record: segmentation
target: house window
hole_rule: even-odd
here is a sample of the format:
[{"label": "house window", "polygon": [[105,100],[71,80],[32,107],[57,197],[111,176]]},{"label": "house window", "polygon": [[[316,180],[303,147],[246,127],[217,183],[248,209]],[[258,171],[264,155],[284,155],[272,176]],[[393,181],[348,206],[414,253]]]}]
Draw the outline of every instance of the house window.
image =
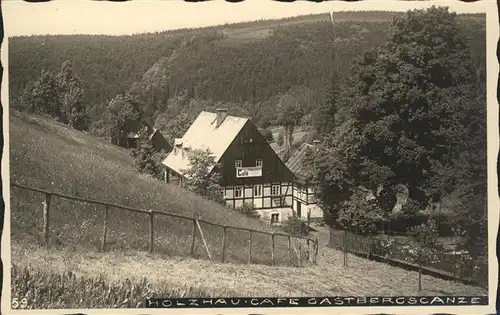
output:
[{"label": "house window", "polygon": [[225,188],[221,188],[220,192],[222,196],[222,198],[224,198],[225,200],[226,196],[226,192]]},{"label": "house window", "polygon": [[256,162],[256,166],[258,167],[262,167],[263,165],[263,160],[261,159],[257,159]]},{"label": "house window", "polygon": [[261,185],[254,185],[254,197],[260,197],[262,196],[262,192],[263,186]]},{"label": "house window", "polygon": [[279,215],[278,213],[274,213],[272,214],[271,215],[271,224],[274,224],[279,222]]},{"label": "house window", "polygon": [[235,168],[241,168],[242,166],[242,160],[236,160],[235,163]]},{"label": "house window", "polygon": [[272,185],[271,194],[271,195],[276,196],[281,194],[280,189],[280,185]]},{"label": "house window", "polygon": [[235,186],[234,189],[234,197],[237,198],[241,198],[243,195],[243,187],[241,186]]}]

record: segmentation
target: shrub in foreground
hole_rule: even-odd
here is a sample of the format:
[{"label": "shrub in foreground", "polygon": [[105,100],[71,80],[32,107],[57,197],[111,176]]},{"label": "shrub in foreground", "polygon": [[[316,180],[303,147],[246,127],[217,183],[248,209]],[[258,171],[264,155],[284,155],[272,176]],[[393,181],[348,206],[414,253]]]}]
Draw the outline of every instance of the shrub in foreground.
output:
[{"label": "shrub in foreground", "polygon": [[309,229],[307,225],[307,222],[299,218],[295,217],[289,217],[287,221],[285,221],[283,225],[283,229],[284,231],[293,235],[303,236],[307,236],[309,233]]},{"label": "shrub in foreground", "polygon": [[30,309],[79,308],[143,308],[147,298],[158,297],[172,298],[191,297],[235,296],[235,294],[224,289],[218,290],[189,286],[182,288],[174,287],[169,283],[163,282],[153,285],[145,278],[131,280],[127,278],[120,281],[110,282],[101,275],[95,278],[77,277],[73,272],[65,272],[60,274],[43,271],[35,271],[13,265],[11,276],[12,282],[11,286],[13,302],[13,307]]}]

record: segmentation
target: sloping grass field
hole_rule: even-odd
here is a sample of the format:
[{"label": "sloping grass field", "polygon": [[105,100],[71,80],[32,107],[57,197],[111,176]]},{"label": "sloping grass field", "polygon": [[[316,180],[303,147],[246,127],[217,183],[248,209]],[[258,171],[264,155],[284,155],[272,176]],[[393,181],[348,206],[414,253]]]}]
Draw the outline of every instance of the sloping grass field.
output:
[{"label": "sloping grass field", "polygon": [[[263,222],[252,219],[190,193],[178,187],[139,174],[135,169],[128,151],[109,144],[104,140],[70,129],[49,119],[13,111],[10,118],[10,162],[11,182],[32,187],[93,200],[99,200],[125,206],[147,210],[153,209],[202,219],[212,223],[271,232],[272,228]],[[101,240],[104,211],[104,206],[66,200],[53,196],[50,206],[50,246],[81,252],[98,250]],[[41,193],[29,191],[11,186],[11,223],[12,239],[41,245],[43,218],[42,213],[44,197]],[[110,250],[148,250],[148,216],[141,213],[134,213],[111,207],[109,211],[109,219],[106,248]],[[154,232],[155,250],[167,256],[186,256],[190,254],[193,224],[191,220],[162,216],[154,220]],[[248,258],[248,232],[228,229],[227,236],[226,262],[246,262]],[[271,235],[252,233],[252,262],[264,264],[271,263]],[[200,223],[213,259],[221,260],[223,228]],[[276,237],[276,263],[289,263],[288,246],[286,237]],[[208,258],[198,233],[196,237],[195,257]]]},{"label": "sloping grass field", "polygon": [[17,257],[16,268],[12,278],[12,296],[20,298],[25,297],[31,302],[30,308],[81,308],[142,307],[146,297],[279,297],[294,296],[439,296],[487,295],[486,289],[443,280],[423,274],[423,290],[418,292],[418,273],[348,254],[347,267],[343,267],[343,253],[332,249],[321,247],[317,265],[311,265],[303,268],[280,266],[211,263],[207,260],[188,259],[177,257],[166,259],[163,255],[156,253],[151,254],[143,251],[118,251],[106,253],[92,252],[78,253],[65,249],[57,251],[49,248],[37,248],[33,245],[24,245],[13,248],[13,256]]},{"label": "sloping grass field", "polygon": [[[314,232],[320,241],[318,264],[296,268],[296,260],[292,266],[283,266],[288,262],[287,239],[276,238],[276,259],[280,266],[271,266],[270,237],[257,234],[253,236],[252,259],[255,264],[246,265],[248,233],[233,231],[228,233],[227,264],[220,264],[221,229],[208,225],[201,225],[215,263],[205,259],[186,258],[190,250],[192,223],[167,217],[159,218],[155,223],[155,252],[148,253],[148,217],[110,208],[107,252],[99,252],[103,210],[98,206],[54,198],[51,205],[50,244],[42,247],[42,195],[13,187],[11,191],[11,223],[12,297],[28,299],[30,308],[89,308],[142,307],[146,297],[189,297],[338,296],[409,295],[487,295],[486,289],[439,279],[424,275],[423,281],[424,291],[418,291],[418,273],[349,255],[347,268],[342,265],[343,253],[326,247],[327,237],[325,233]],[[253,220],[173,186],[138,174],[127,151],[111,145],[105,141],[65,127],[49,119],[10,112],[10,162],[11,182],[52,191],[138,208],[161,210],[200,218],[215,223],[271,231],[271,227],[263,222]],[[208,258],[198,236],[195,251],[199,258]]]}]

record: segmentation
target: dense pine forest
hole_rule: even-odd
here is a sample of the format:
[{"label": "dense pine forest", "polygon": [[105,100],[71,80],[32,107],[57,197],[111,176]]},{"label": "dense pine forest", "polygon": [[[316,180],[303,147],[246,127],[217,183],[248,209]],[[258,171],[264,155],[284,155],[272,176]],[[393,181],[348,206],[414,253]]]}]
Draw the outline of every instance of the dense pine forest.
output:
[{"label": "dense pine forest", "polygon": [[[251,116],[262,128],[277,123],[276,104],[283,95],[301,95],[304,100],[304,112],[309,114],[304,116],[300,123],[308,124],[314,110],[325,98],[335,70],[338,75],[336,79],[342,82],[350,71],[351,63],[355,56],[386,41],[388,35],[386,31],[392,22],[393,16],[401,13],[381,12],[338,12],[333,14],[313,15],[276,20],[249,22],[196,29],[187,29],[129,36],[35,36],[12,38],[9,44],[10,95],[11,107],[20,108],[28,105],[22,103],[21,96],[28,83],[37,79],[43,69],[56,72],[65,61],[71,61],[74,73],[81,79],[84,95],[84,104],[88,111],[93,130],[100,134],[99,120],[110,101],[119,94],[128,92],[136,98],[147,119],[153,123],[158,120],[159,127],[165,126],[165,121],[182,113],[191,117],[200,111],[224,104],[235,114]],[[480,69],[485,69],[485,17],[480,15],[461,16],[461,28],[469,41],[475,65]]]}]

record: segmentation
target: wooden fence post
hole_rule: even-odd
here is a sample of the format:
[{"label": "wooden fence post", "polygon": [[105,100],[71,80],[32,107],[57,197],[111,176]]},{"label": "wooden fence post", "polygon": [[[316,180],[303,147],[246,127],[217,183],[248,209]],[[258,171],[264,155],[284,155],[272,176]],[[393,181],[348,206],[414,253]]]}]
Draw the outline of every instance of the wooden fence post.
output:
[{"label": "wooden fence post", "polygon": [[105,205],[105,209],[103,221],[103,227],[102,238],[101,247],[101,251],[105,251],[106,242],[108,223],[108,213],[109,209],[108,205]]},{"label": "wooden fence post", "polygon": [[203,243],[206,250],[206,252],[211,262],[212,261],[213,261],[210,253],[209,250],[208,246],[205,239],[200,225],[198,220],[196,219],[195,221],[197,226]]},{"label": "wooden fence post", "polygon": [[225,230],[227,230],[226,226],[223,226],[223,236],[222,253],[222,263],[224,263],[225,259],[226,240],[226,235],[227,231]]},{"label": "wooden fence post", "polygon": [[154,213],[151,209],[149,212],[149,239],[150,237],[149,244],[149,252],[153,252],[154,240],[154,227],[153,222],[154,224]]},{"label": "wooden fence post", "polygon": [[319,251],[319,241],[316,237],[316,244],[315,253],[314,260],[314,264],[317,264],[317,259]]},{"label": "wooden fence post", "polygon": [[298,238],[299,242],[298,251],[299,255],[298,259],[299,257],[299,266],[302,266],[302,239],[300,238]]},{"label": "wooden fence post", "polygon": [[347,243],[346,245],[347,237],[347,230],[344,230],[343,244],[343,248],[344,256],[343,254],[344,258],[343,261],[344,267],[347,266],[347,251],[346,253],[347,249],[346,247]]},{"label": "wooden fence post", "polygon": [[272,253],[271,251],[272,257],[272,264],[275,265],[275,234],[273,231],[272,236]]},{"label": "wooden fence post", "polygon": [[334,239],[334,231],[332,227],[330,225],[329,230],[329,245],[327,246],[332,247],[334,246],[333,237]]},{"label": "wooden fence post", "polygon": [[372,237],[373,236],[369,235],[368,242],[367,258],[368,260],[371,255],[372,247]]},{"label": "wooden fence post", "polygon": [[392,257],[394,257],[394,255],[396,247],[396,242],[397,240],[395,236],[394,236],[393,240],[391,254],[392,252]]},{"label": "wooden fence post", "polygon": [[453,277],[456,277],[457,269],[457,265],[456,261],[457,259],[456,255],[452,255],[453,272]]},{"label": "wooden fence post", "polygon": [[300,267],[300,256],[299,252],[295,247],[293,243],[291,243],[291,245],[293,249],[296,254],[298,260],[298,264]]},{"label": "wooden fence post", "polygon": [[49,241],[49,224],[50,218],[49,209],[50,211],[51,194],[46,192],[45,196],[45,200],[43,204],[43,228],[44,240],[47,245]]},{"label": "wooden fence post", "polygon": [[291,265],[292,261],[291,245],[291,237],[292,236],[288,235],[288,248],[289,262]]},{"label": "wooden fence post", "polygon": [[248,248],[248,264],[251,264],[251,253],[252,237],[252,232],[253,231],[249,230]]},{"label": "wooden fence post", "polygon": [[196,227],[197,229],[196,219],[193,219],[192,222],[193,222],[192,235],[192,239],[190,253],[191,257],[195,256],[194,255],[195,246],[196,234]]},{"label": "wooden fence post", "polygon": [[310,244],[310,240],[308,237],[307,242],[307,253],[306,260],[310,262],[311,262],[312,257],[311,254]]}]

